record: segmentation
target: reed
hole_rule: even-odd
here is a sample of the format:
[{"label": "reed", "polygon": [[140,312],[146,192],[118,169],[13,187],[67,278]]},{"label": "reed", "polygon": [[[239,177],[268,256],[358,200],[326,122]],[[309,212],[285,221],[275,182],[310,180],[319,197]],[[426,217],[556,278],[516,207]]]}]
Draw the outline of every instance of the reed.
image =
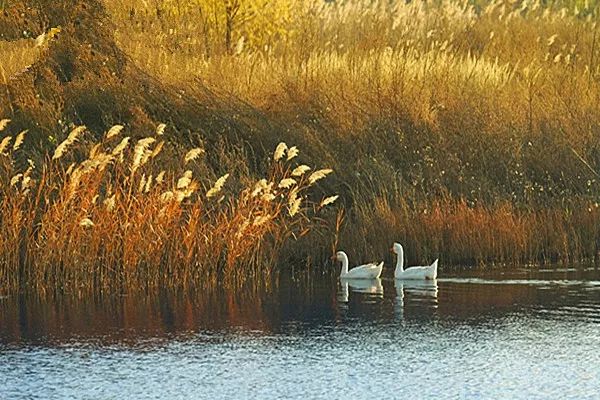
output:
[{"label": "reed", "polygon": [[135,62],[165,81],[176,85],[193,87],[200,81],[219,93],[241,99],[270,120],[274,129],[261,129],[255,138],[269,145],[282,125],[288,140],[302,145],[312,162],[324,162],[339,172],[335,185],[346,188],[346,192],[376,195],[391,185],[400,185],[406,195],[418,194],[416,201],[449,195],[473,205],[496,207],[508,203],[523,208],[561,207],[564,201],[579,200],[592,204],[599,202],[600,141],[598,136],[600,87],[597,47],[598,3],[496,1],[487,2],[443,1],[435,4],[419,2],[352,1],[336,2],[279,0],[273,3],[274,9],[294,10],[285,14],[285,29],[276,36],[251,11],[233,34],[233,43],[243,39],[244,47],[232,54],[223,48],[221,19],[201,19],[211,2],[175,2],[164,0],[151,3],[134,0],[106,3],[118,25],[117,40]]},{"label": "reed", "polygon": [[[204,104],[209,118],[202,119],[186,108],[178,112],[191,126],[152,125],[151,107],[132,109],[119,91],[127,86],[110,75],[84,74],[55,93],[84,95],[91,79],[95,96],[79,96],[84,111],[99,108],[117,115],[121,104],[130,120],[93,134],[82,128],[69,131],[65,126],[89,125],[80,114],[67,119],[64,102],[37,104],[34,93],[14,96],[32,116],[31,133],[7,126],[0,141],[2,164],[2,279],[10,288],[26,285],[54,287],[85,285],[108,287],[144,282],[148,285],[177,284],[220,277],[257,276],[283,260],[322,265],[330,245],[347,249],[353,258],[379,258],[393,240],[404,241],[411,261],[441,256],[442,264],[499,265],[588,262],[598,258],[600,231],[598,208],[600,201],[600,74],[597,51],[598,4],[594,2],[490,1],[393,2],[353,0],[341,2],[274,0],[259,13],[260,2],[106,0],[120,48],[136,66],[176,92],[178,97]],[[52,36],[62,34],[49,26],[44,37],[3,45],[0,77],[5,82],[24,77],[19,73],[54,44]],[[26,136],[35,133],[35,144],[43,141],[54,145],[51,149],[28,149]],[[36,127],[57,122],[64,131],[52,134]],[[333,204],[343,210],[337,218],[320,210]],[[235,17],[223,6],[230,3],[240,5]],[[223,125],[246,124],[232,135]],[[329,178],[330,169],[313,169],[323,163],[337,172]],[[265,167],[266,149],[276,148]],[[299,145],[303,151],[281,144],[281,140]],[[145,138],[138,133],[152,128],[154,134]],[[211,99],[199,96],[207,86]],[[93,127],[105,121],[96,115]]]},{"label": "reed", "polygon": [[[130,143],[129,137],[121,138],[123,127],[113,127],[97,143],[83,125],[74,128],[56,148],[52,156],[46,155],[39,166],[29,159],[27,169],[19,173],[18,160],[27,150],[23,145],[24,135],[18,136],[12,146],[5,145],[1,156],[2,162],[0,193],[0,283],[5,290],[31,289],[72,291],[181,286],[218,281],[232,286],[250,277],[268,279],[278,255],[278,249],[291,238],[305,235],[316,226],[312,220],[325,213],[324,208],[335,201],[335,197],[317,198],[312,188],[332,171],[328,169],[311,171],[309,167],[297,164],[298,148],[279,143],[264,177],[259,179],[227,173],[218,178],[207,175],[203,149],[196,148],[175,156],[181,160],[174,163],[161,158],[162,151],[169,151],[168,159],[172,158],[175,150],[157,134]],[[164,165],[172,165],[171,170],[160,170]]]},{"label": "reed", "polygon": [[[447,197],[411,204],[403,198],[396,197],[392,200],[381,197],[369,205],[361,202],[355,211],[355,224],[361,228],[358,233],[341,235],[340,245],[354,250],[363,257],[380,257],[388,252],[389,244],[397,240],[407,245],[406,257],[412,262],[436,259],[440,254],[446,267],[457,266],[490,268],[535,267],[542,265],[557,265],[576,266],[597,261],[600,250],[600,215],[598,205],[581,200],[574,201],[567,205],[534,210],[520,208],[511,203],[499,203],[493,206],[483,205],[471,206],[466,200]],[[391,254],[387,260],[393,261]]]},{"label": "reed", "polygon": [[[224,47],[222,21],[200,18],[206,7],[216,7],[211,2],[187,2],[184,12],[166,0],[154,3],[160,13],[141,2],[106,3],[119,24],[118,40],[135,61],[168,82],[193,86],[192,76],[218,91],[239,97],[290,129],[290,139],[308,149],[313,160],[324,160],[339,172],[332,185],[343,194],[344,204],[349,210],[339,244],[363,257],[378,257],[394,239],[408,242],[414,259],[442,254],[445,262],[467,264],[516,264],[548,262],[578,262],[597,258],[600,149],[598,138],[600,86],[597,51],[598,2],[483,1],[395,2],[354,0],[345,2],[299,1],[273,1],[273,10],[292,10],[276,38],[250,13],[234,33],[233,41],[242,40],[244,46],[233,54]],[[153,36],[162,46],[145,47],[143,37]],[[275,26],[284,20],[273,18]]]}]

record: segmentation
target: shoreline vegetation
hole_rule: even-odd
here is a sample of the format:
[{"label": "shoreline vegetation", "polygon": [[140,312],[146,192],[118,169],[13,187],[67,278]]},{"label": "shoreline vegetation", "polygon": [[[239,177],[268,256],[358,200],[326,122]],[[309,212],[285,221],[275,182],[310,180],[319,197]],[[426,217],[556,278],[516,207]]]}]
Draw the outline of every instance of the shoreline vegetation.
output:
[{"label": "shoreline vegetation", "polygon": [[[2,265],[0,279],[6,289],[26,287],[42,290],[53,288],[72,290],[173,286],[185,287],[194,282],[234,284],[248,278],[262,279],[269,275],[283,246],[292,238],[300,238],[319,228],[318,220],[328,207],[337,201],[337,194],[316,200],[310,189],[333,172],[329,169],[315,169],[297,162],[298,148],[281,142],[275,149],[266,177],[252,181],[245,175],[229,188],[229,172],[210,180],[212,173],[206,166],[204,148],[193,148],[180,155],[165,143],[165,124],[157,126],[155,134],[133,142],[130,137],[122,135],[123,125],[117,125],[108,130],[100,142],[83,139],[88,134],[85,126],[76,127],[39,166],[29,158],[27,169],[22,173],[14,170],[18,153],[27,137],[26,130],[15,138],[7,136],[0,145],[3,160],[2,171],[0,250]],[[0,127],[8,125],[10,120],[1,120]],[[172,165],[170,170],[159,169],[166,164]]]},{"label": "shoreline vegetation", "polygon": [[[306,1],[116,0],[20,0],[0,5],[0,118],[5,118],[0,135],[0,286],[3,290],[100,288],[109,290],[129,286],[185,285],[190,281],[240,280],[293,264],[323,265],[334,247],[345,249],[354,261],[381,258],[394,240],[404,243],[409,263],[440,257],[440,265],[494,266],[597,263],[600,250],[600,68],[597,2],[515,1],[467,2]],[[298,175],[293,173],[301,164],[311,168]],[[313,182],[310,177],[320,170],[323,176]]]}]

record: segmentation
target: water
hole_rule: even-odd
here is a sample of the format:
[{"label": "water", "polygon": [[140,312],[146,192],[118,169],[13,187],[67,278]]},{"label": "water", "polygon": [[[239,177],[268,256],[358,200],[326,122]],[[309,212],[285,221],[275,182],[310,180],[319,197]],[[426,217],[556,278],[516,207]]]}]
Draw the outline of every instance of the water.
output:
[{"label": "water", "polygon": [[567,270],[534,273],[519,272],[495,276],[447,277],[434,283],[397,283],[388,277],[379,282],[352,282],[343,286],[332,276],[281,277],[280,282],[269,288],[233,291],[220,290],[179,293],[162,292],[143,295],[42,298],[30,296],[0,298],[0,399],[211,399],[424,398],[541,398],[600,399],[600,273]]}]

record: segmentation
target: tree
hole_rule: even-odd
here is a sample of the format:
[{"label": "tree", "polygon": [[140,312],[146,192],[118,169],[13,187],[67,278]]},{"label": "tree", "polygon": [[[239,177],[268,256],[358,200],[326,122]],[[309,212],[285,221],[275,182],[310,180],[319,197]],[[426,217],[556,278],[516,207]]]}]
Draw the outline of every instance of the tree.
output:
[{"label": "tree", "polygon": [[288,0],[154,0],[153,4],[146,3],[146,12],[156,12],[164,30],[170,29],[169,22],[176,27],[178,21],[194,17],[200,26],[205,44],[205,54],[207,58],[220,53],[232,55],[240,52],[243,48],[248,47],[258,50],[264,50],[265,46],[270,46],[276,43],[280,43],[292,34],[293,16],[301,5],[294,1]]}]

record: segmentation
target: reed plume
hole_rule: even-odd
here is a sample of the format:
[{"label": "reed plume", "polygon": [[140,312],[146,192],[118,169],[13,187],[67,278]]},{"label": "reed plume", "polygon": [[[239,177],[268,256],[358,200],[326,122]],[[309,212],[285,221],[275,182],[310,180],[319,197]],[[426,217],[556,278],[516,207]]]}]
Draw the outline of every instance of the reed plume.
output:
[{"label": "reed plume", "polygon": [[[14,171],[16,163],[7,163],[8,169],[0,170],[0,199],[3,203],[0,219],[0,282],[6,290],[18,290],[26,287],[47,290],[88,287],[94,289],[117,287],[122,284],[137,286],[179,284],[218,275],[226,281],[273,271],[268,266],[285,243],[313,228],[312,216],[307,212],[320,207],[297,193],[309,190],[310,185],[289,176],[296,167],[291,160],[281,158],[272,165],[267,177],[255,180],[238,191],[233,189],[249,178],[242,176],[235,177],[236,182],[226,185],[233,177],[231,173],[226,173],[214,181],[204,195],[199,188],[209,185],[209,179],[195,180],[193,168],[178,175],[175,170],[158,170],[170,157],[150,156],[152,146],[157,140],[153,137],[139,139],[133,148],[128,148],[129,138],[125,137],[113,150],[106,150],[104,141],[116,137],[124,128],[118,124],[106,133],[101,141],[78,141],[86,127],[77,127],[55,148],[52,158],[44,158],[40,169],[30,159],[25,172]],[[184,152],[183,161],[187,164],[203,152],[196,148]],[[14,150],[5,145],[8,159],[14,157]],[[72,151],[72,159],[82,161],[68,162],[65,153]],[[173,188],[159,190],[158,186],[166,186],[173,181]],[[21,274],[15,265],[24,265]],[[165,141],[170,153],[175,150]],[[14,232],[18,226],[24,234]],[[25,252],[13,252],[19,247]],[[132,159],[130,167],[125,159]]]}]

